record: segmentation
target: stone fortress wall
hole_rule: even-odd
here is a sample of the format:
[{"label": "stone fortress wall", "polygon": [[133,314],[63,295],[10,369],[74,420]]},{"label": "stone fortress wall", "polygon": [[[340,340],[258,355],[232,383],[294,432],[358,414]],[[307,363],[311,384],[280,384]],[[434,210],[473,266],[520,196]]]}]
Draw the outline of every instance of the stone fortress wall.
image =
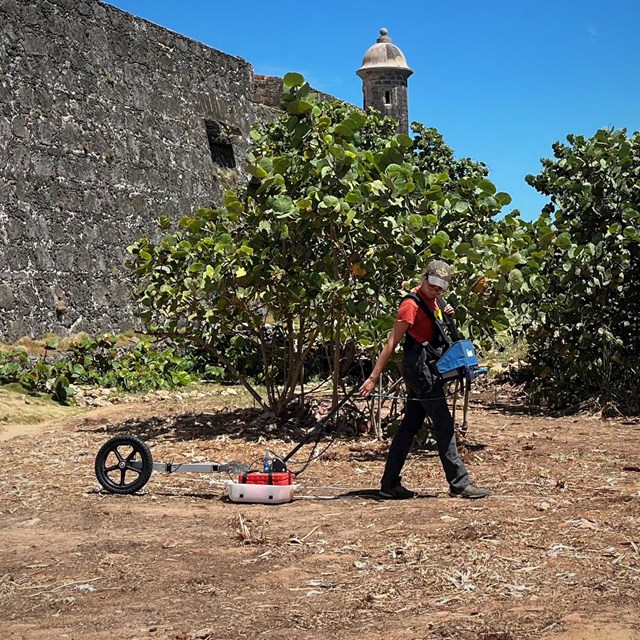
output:
[{"label": "stone fortress wall", "polygon": [[136,326],[124,261],[127,246],[139,237],[154,233],[154,220],[162,213],[176,220],[199,206],[211,206],[222,193],[225,172],[242,165],[251,124],[258,118],[269,116],[279,99],[280,80],[254,75],[250,64],[95,0],[0,0],[0,340],[7,342],[26,336],[126,330]]}]

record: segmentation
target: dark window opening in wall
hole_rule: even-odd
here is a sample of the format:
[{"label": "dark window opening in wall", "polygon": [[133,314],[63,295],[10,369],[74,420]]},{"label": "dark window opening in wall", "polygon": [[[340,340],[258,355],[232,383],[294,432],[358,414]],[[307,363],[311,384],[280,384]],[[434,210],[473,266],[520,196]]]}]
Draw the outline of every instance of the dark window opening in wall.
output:
[{"label": "dark window opening in wall", "polygon": [[389,91],[385,91],[385,104],[391,104],[391,92]]},{"label": "dark window opening in wall", "polygon": [[204,121],[208,139],[209,146],[213,163],[217,166],[227,168],[235,168],[236,164],[234,150],[233,146],[224,135],[220,123],[214,121],[206,120]]}]

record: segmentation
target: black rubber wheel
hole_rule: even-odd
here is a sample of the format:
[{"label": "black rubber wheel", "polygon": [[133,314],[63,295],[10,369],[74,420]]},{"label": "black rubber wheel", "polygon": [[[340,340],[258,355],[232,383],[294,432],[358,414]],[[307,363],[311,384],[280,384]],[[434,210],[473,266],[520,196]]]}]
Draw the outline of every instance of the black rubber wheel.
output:
[{"label": "black rubber wheel", "polygon": [[122,494],[132,494],[143,488],[150,478],[153,468],[153,462],[150,449],[144,442],[134,436],[122,435],[111,439],[102,446],[96,455],[95,464],[96,477],[103,488],[111,493]]}]

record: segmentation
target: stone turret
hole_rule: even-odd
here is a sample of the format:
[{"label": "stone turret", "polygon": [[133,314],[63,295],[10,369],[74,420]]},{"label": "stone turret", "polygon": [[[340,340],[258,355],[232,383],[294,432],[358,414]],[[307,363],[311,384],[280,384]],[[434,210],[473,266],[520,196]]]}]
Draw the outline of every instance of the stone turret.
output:
[{"label": "stone turret", "polygon": [[400,49],[391,42],[386,28],[382,28],[376,43],[367,50],[364,56],[362,66],[355,72],[363,81],[364,109],[370,106],[375,108],[385,115],[392,117],[398,121],[397,132],[408,133],[409,126],[408,113],[408,94],[407,83],[408,77],[414,72],[408,66],[404,55]]}]

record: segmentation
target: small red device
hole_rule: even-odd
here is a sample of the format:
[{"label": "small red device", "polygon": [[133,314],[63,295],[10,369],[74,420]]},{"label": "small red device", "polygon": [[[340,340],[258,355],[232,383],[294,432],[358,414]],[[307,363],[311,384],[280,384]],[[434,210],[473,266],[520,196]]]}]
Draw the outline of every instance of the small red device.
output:
[{"label": "small red device", "polygon": [[278,472],[270,472],[248,471],[239,475],[238,482],[241,484],[278,485],[276,486],[290,485],[294,484],[295,478],[295,474],[290,471]]}]

